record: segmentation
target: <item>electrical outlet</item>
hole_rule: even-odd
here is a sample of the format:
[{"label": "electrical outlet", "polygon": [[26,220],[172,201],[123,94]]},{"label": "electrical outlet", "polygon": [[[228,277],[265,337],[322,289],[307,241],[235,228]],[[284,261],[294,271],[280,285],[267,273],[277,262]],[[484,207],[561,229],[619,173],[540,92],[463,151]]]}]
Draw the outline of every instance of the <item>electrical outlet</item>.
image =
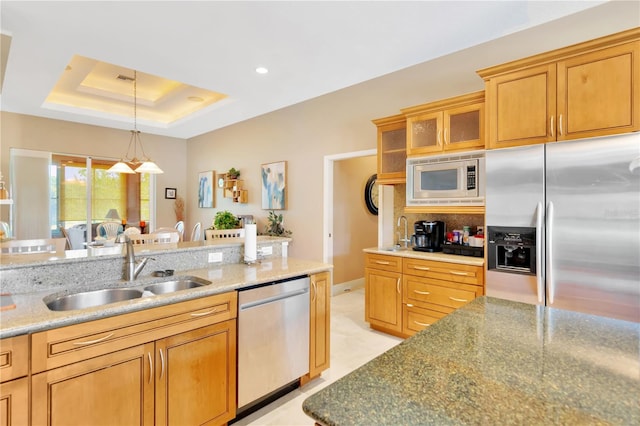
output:
[{"label": "electrical outlet", "polygon": [[266,247],[262,247],[260,251],[260,254],[264,256],[271,255],[272,255],[273,251],[272,246],[264,246]]},{"label": "electrical outlet", "polygon": [[223,258],[223,254],[220,252],[212,252],[208,254],[208,261],[209,263],[222,262]]}]

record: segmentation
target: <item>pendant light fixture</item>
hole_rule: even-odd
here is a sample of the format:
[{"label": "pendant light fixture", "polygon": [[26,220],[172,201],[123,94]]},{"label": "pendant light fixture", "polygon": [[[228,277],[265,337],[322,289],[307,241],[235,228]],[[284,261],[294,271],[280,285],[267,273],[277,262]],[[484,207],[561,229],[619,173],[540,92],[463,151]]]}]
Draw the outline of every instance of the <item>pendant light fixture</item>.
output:
[{"label": "pendant light fixture", "polygon": [[[134,130],[131,130],[131,135],[127,151],[125,157],[111,167],[107,172],[124,173],[130,174],[139,173],[159,174],[164,172],[152,161],[146,156],[140,137],[140,132],[137,128],[137,71],[134,70],[133,86],[134,88]],[[142,160],[137,158],[137,150],[139,144],[142,156]],[[129,157],[131,150],[133,144],[133,157]]]}]

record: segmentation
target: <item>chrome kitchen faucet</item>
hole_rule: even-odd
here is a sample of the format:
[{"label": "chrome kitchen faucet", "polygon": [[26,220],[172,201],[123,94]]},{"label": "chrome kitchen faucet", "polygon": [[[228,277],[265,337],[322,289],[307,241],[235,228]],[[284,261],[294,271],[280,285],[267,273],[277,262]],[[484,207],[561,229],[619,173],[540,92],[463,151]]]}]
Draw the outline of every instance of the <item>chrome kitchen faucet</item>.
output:
[{"label": "chrome kitchen faucet", "polygon": [[119,234],[114,242],[126,244],[125,269],[124,279],[127,281],[134,281],[146,264],[151,258],[143,257],[139,262],[135,260],[133,244],[129,237],[124,234]]},{"label": "chrome kitchen faucet", "polygon": [[397,225],[397,227],[400,227],[400,224],[403,219],[404,221],[404,234],[403,238],[398,238],[398,243],[402,242],[405,249],[408,248],[408,244],[410,240],[408,236],[408,223],[407,218],[403,215],[398,218]]}]

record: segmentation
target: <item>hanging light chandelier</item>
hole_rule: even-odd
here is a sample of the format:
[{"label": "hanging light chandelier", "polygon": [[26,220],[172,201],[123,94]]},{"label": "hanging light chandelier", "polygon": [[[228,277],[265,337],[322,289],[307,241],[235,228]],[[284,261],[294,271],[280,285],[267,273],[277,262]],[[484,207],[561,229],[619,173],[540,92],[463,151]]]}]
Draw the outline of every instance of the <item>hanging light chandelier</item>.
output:
[{"label": "hanging light chandelier", "polygon": [[[130,174],[139,173],[160,174],[164,172],[152,161],[145,154],[140,136],[140,132],[137,128],[137,71],[134,70],[133,86],[134,88],[134,130],[131,130],[131,135],[127,151],[125,157],[111,167],[107,172],[124,173]],[[142,159],[138,159],[137,154],[138,144],[140,148]],[[133,157],[129,156],[131,151],[133,145]]]}]

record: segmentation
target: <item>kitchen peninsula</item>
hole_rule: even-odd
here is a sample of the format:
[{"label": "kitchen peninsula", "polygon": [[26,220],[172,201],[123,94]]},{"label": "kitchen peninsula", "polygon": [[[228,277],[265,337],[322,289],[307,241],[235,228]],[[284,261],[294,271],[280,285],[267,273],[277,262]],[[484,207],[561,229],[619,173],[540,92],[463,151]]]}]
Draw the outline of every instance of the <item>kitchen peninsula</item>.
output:
[{"label": "kitchen peninsula", "polygon": [[[286,257],[286,246],[291,239],[266,237],[258,241],[260,261],[243,264],[242,239],[196,244],[138,253],[138,257],[151,256],[143,277],[130,281],[121,279],[125,258],[120,254],[71,259],[65,258],[3,264],[0,268],[3,291],[11,291],[11,307],[2,312],[0,332],[0,397],[10,415],[7,425],[40,424],[225,424],[259,400],[252,398],[242,407],[237,407],[237,393],[243,385],[240,356],[252,351],[241,338],[244,324],[252,324],[242,312],[239,294],[251,289],[270,292],[272,288],[295,282],[301,285],[296,301],[299,315],[294,318],[299,326],[292,333],[287,321],[271,322],[268,336],[275,340],[293,335],[305,343],[296,360],[301,366],[293,377],[279,375],[265,392],[282,391],[299,382],[305,383],[321,374],[329,365],[329,300],[332,266],[324,263]],[[124,294],[129,296],[103,300],[101,294]]]},{"label": "kitchen peninsula", "polygon": [[304,412],[321,425],[357,425],[494,424],[640,424],[640,363],[638,356],[640,324],[562,310],[519,303],[488,297],[480,297],[305,400],[303,406]]}]

